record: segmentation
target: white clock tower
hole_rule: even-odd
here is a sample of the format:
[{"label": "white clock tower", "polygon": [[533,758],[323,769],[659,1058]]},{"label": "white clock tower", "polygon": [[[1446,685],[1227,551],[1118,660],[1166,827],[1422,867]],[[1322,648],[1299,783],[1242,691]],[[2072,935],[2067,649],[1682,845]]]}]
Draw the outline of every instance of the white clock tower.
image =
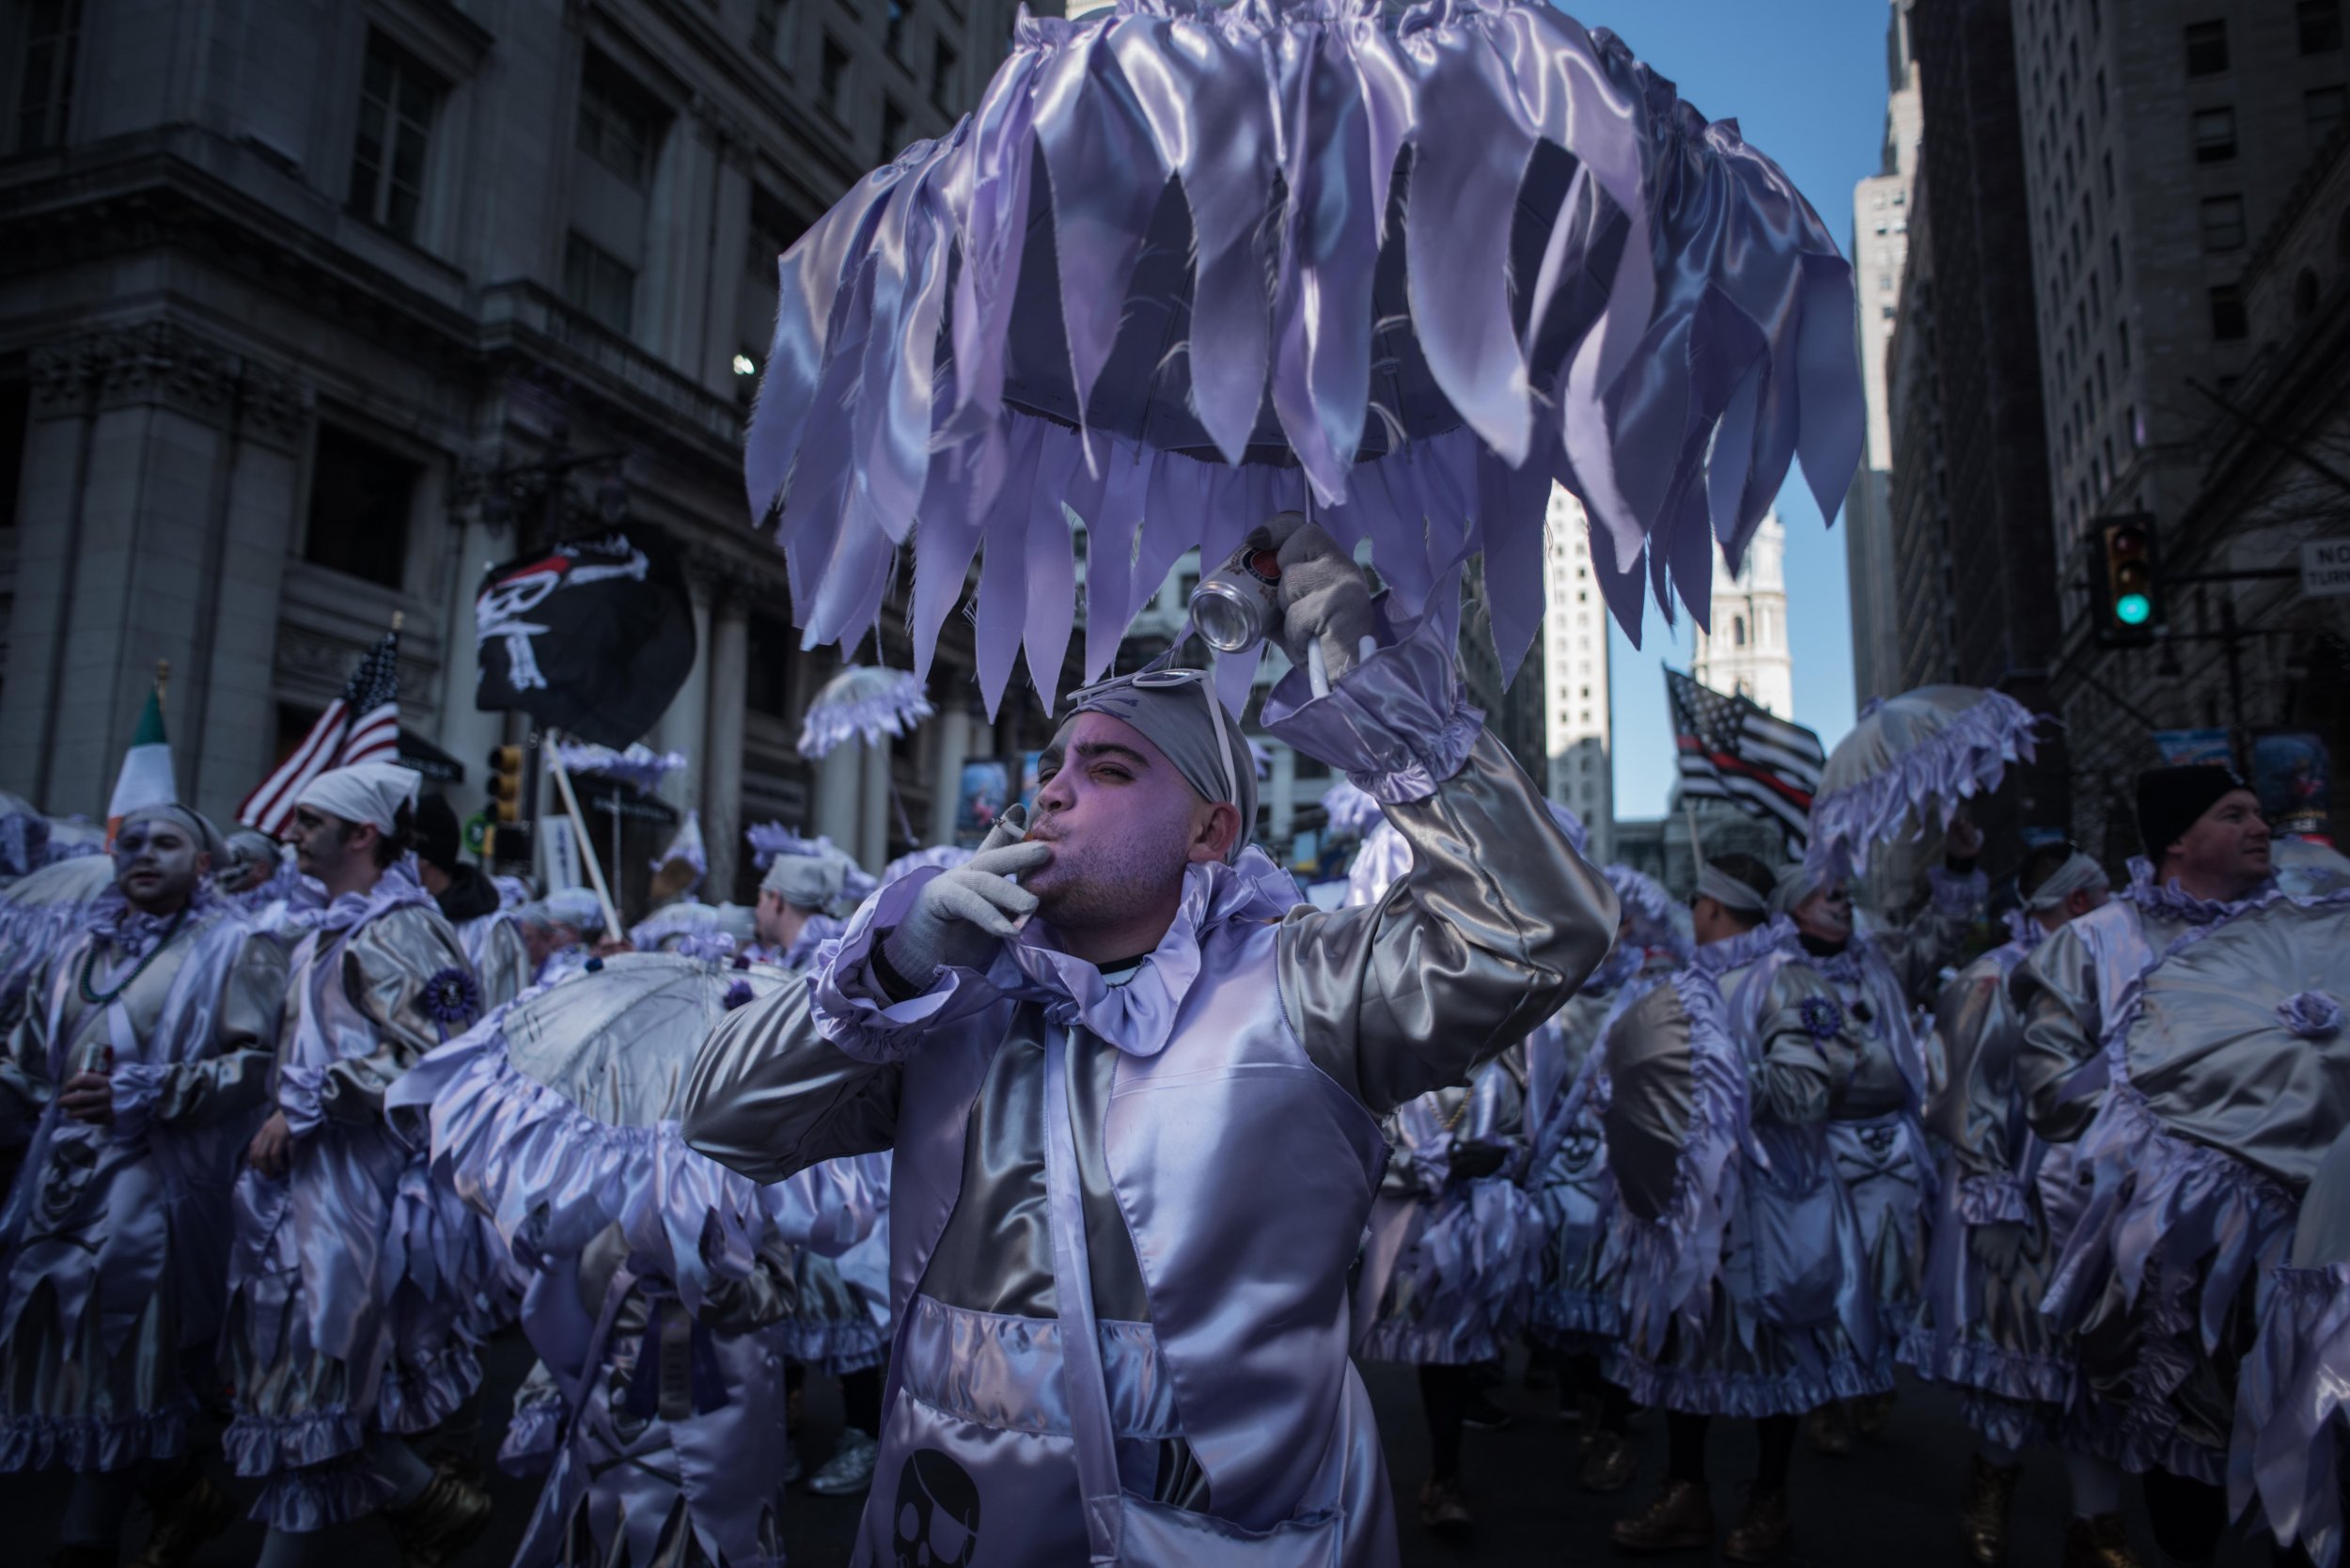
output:
[{"label": "white clock tower", "polygon": [[1784,570],[1785,530],[1775,510],[1767,514],[1747,547],[1742,570],[1733,577],[1717,547],[1715,557],[1710,631],[1698,630],[1691,673],[1700,683],[1716,691],[1745,695],[1776,716],[1792,717],[1792,660],[1789,649]]}]

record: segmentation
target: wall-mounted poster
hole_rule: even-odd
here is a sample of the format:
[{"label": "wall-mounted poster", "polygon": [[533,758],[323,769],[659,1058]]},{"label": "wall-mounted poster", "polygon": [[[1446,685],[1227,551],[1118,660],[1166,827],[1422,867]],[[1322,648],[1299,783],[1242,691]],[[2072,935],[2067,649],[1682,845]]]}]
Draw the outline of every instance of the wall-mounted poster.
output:
[{"label": "wall-mounted poster", "polygon": [[962,770],[956,822],[957,840],[965,847],[977,847],[993,827],[1011,799],[1010,771],[1006,762],[1000,759],[980,758],[966,760]]},{"label": "wall-mounted poster", "polygon": [[1019,801],[1033,821],[1035,802],[1040,787],[1039,770],[1042,752],[1030,751],[1024,754]]}]

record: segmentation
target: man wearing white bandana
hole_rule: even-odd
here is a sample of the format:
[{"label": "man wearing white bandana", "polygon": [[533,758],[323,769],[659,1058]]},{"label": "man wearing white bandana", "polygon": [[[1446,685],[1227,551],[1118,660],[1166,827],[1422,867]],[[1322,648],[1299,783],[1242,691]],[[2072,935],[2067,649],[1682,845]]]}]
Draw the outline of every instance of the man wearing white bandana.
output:
[{"label": "man wearing white bandana", "polygon": [[1928,1127],[1948,1149],[1922,1308],[1903,1354],[1920,1374],[1965,1389],[1964,1414],[1980,1436],[1961,1507],[1960,1535],[1971,1561],[1996,1568],[2007,1559],[2009,1518],[2026,1446],[2052,1441],[2063,1449],[2074,1503],[2064,1559],[2072,1568],[2125,1568],[2134,1563],[2119,1512],[2119,1470],[2072,1439],[2063,1417],[2074,1403],[2076,1374],[2070,1342],[2054,1334],[2040,1309],[2064,1233],[2076,1211],[2075,1170],[2069,1148],[2052,1149],[2030,1132],[2017,1070],[2023,1025],[2009,997],[2009,978],[2045,940],[2108,902],[2108,879],[2096,862],[2066,843],[2035,848],[2017,875],[2023,905],[2008,914],[2011,940],[1969,964],[1941,993],[1935,1018],[1949,1060],[1950,1081],[1929,1107]]},{"label": "man wearing white bandana", "polygon": [[435,1474],[402,1439],[446,1420],[478,1384],[479,1363],[457,1325],[469,1310],[474,1229],[463,1206],[431,1184],[420,1152],[384,1121],[384,1092],[426,1052],[469,1027],[479,1011],[478,985],[456,934],[418,881],[406,845],[420,776],[393,764],[367,763],[321,774],[298,797],[294,834],[303,872],[321,881],[330,900],[298,947],[273,1085],[276,1107],[252,1140],[240,1184],[226,1338],[238,1412],[225,1440],[240,1475],[266,1479],[254,1514],[271,1526],[262,1568],[293,1568],[332,1549],[324,1529],[380,1511],[387,1513],[409,1565],[437,1565],[487,1525],[488,1497],[454,1475]]},{"label": "man wearing white bandana", "polygon": [[213,888],[210,873],[227,855],[211,823],[189,808],[170,804],[131,812],[114,839],[115,886],[35,975],[24,1012],[0,1062],[0,1121],[32,1122],[30,1148],[0,1220],[0,1254],[8,1261],[0,1320],[0,1471],[58,1468],[73,1473],[55,1562],[72,1568],[116,1563],[122,1520],[133,1497],[144,1491],[156,1523],[141,1564],[180,1563],[234,1514],[186,1447],[211,1372],[229,1247],[229,1193],[240,1153],[263,1106],[286,978],[282,948],[255,934]]},{"label": "man wearing white bandana", "polygon": [[2145,851],[2117,900],[2048,937],[2009,982],[2024,1028],[2017,1071],[2033,1130],[2075,1160],[2080,1214],[2063,1241],[2044,1310],[2076,1343],[2081,1372],[2073,1430],[2099,1454],[2148,1478],[2144,1496],[2158,1544],[2174,1560],[2198,1560],[2211,1552],[2231,1513],[2227,1485],[2265,1486],[2269,1463],[2235,1425],[2238,1377],[2291,1240],[2300,1195],[2325,1149],[2350,1120],[2350,1047],[2341,1025],[2350,996],[2350,893],[2332,886],[2289,893],[2279,886],[2258,798],[2225,766],[2195,765],[2152,769],[2138,779],[2138,822]]},{"label": "man wearing white bandana", "polygon": [[753,960],[797,971],[807,967],[819,944],[844,930],[842,922],[824,913],[841,899],[851,863],[841,853],[824,845],[810,855],[780,850],[771,861],[761,882],[755,915],[755,942],[744,950]]},{"label": "man wearing white bandana", "polygon": [[891,1147],[894,1346],[877,1469],[854,1560],[1041,1568],[1095,1560],[1392,1564],[1397,1550],[1386,1479],[1366,1395],[1349,1364],[1348,1275],[1386,1157],[1378,1115],[1469,1072],[1554,1012],[1604,954],[1617,922],[1616,900],[1465,698],[1453,663],[1454,620],[1443,600],[1417,623],[1388,622],[1353,562],[1321,528],[1297,526],[1278,545],[1280,629],[1294,666],[1265,702],[1266,729],[1354,777],[1412,844],[1413,866],[1375,904],[1315,911],[1249,839],[1255,786],[1245,740],[1199,670],[1148,671],[1079,694],[1042,760],[1033,823],[1004,823],[966,866],[913,872],[869,900],[811,986],[740,1009],[713,1036],[697,1066],[685,1135],[702,1152],[763,1181],[840,1155]]}]

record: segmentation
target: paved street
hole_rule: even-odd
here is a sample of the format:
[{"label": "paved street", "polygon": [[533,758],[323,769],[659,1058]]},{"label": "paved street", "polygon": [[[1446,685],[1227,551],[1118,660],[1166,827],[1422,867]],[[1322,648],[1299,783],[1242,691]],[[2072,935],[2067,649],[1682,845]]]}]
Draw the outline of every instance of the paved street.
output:
[{"label": "paved street", "polygon": [[[1511,1387],[1496,1394],[1516,1421],[1508,1432],[1469,1434],[1464,1461],[1478,1527],[1466,1542],[1439,1543],[1418,1527],[1415,1497],[1425,1465],[1425,1440],[1410,1370],[1372,1365],[1367,1376],[1388,1444],[1404,1562],[1411,1568],[1445,1568],[1456,1564],[1625,1563],[1606,1542],[1609,1522],[1643,1499],[1662,1470],[1662,1421],[1642,1419],[1643,1471],[1627,1493],[1612,1497],[1581,1493],[1573,1484],[1574,1427],[1556,1417],[1551,1398]],[[1953,1543],[1952,1511],[1969,1444],[1953,1399],[1909,1385],[1884,1438],[1838,1462],[1799,1450],[1796,1461],[1798,1565],[1922,1568],[1963,1561]],[[2060,1469],[2044,1454],[2033,1462],[2018,1502],[2015,1568],[2058,1568],[2065,1505]],[[56,1477],[0,1478],[0,1513],[12,1527],[5,1561],[39,1563],[52,1547],[65,1487]],[[846,1562],[860,1503],[795,1492],[789,1531],[797,1568],[838,1568]],[[498,1513],[490,1534],[466,1558],[462,1568],[494,1568],[510,1561],[535,1497],[536,1483],[500,1477],[494,1482]],[[1712,1458],[1719,1520],[1726,1529],[1752,1461],[1751,1435],[1731,1426],[1716,1432]],[[520,1340],[509,1337],[494,1347],[485,1447],[494,1447],[509,1391],[528,1366]],[[333,1551],[335,1568],[397,1568],[398,1557],[381,1525],[352,1529]],[[812,1467],[828,1452],[838,1417],[834,1389],[821,1383],[810,1387],[803,1452]],[[258,1527],[244,1525],[218,1541],[199,1560],[204,1568],[240,1568],[254,1561],[261,1539]],[[2237,1543],[2222,1553],[2218,1568],[2266,1568],[2265,1547]],[[2142,1550],[2151,1546],[2133,1496],[2132,1510]],[[135,1518],[126,1538],[134,1545],[144,1539],[145,1519]],[[1666,1560],[1693,1566],[1703,1560],[1692,1554]]]}]

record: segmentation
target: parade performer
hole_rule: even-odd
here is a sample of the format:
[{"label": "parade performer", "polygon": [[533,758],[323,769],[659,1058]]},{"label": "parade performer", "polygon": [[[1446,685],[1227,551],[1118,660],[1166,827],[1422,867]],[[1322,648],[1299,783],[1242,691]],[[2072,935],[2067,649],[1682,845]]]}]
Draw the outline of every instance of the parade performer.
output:
[{"label": "parade performer", "polygon": [[2184,1561],[2208,1555],[2227,1519],[2226,1482],[2237,1377],[2291,1241],[2302,1189],[2350,1114],[2341,1010],[2350,996],[2350,890],[2287,895],[2273,879],[2269,834],[2255,795],[2223,766],[2155,768],[2139,778],[2137,818],[2146,852],[2116,906],[2074,922],[2029,958],[2010,982],[2026,1025],[2021,1072],[2035,1132],[2053,1142],[2072,1141],[2086,1201],[2064,1242],[2044,1309],[2077,1343],[2089,1437],[2127,1470],[2151,1473],[2146,1497],[2158,1545]]},{"label": "parade performer", "polygon": [[1693,950],[1685,916],[1654,880],[1628,866],[1609,865],[1605,872],[1619,897],[1622,917],[1614,949],[1556,1019],[1529,1038],[1528,1096],[1533,1146],[1531,1184],[1544,1212],[1546,1239],[1543,1274],[1535,1289],[1529,1333],[1561,1359],[1562,1395],[1578,1399],[1581,1488],[1602,1493],[1621,1491],[1636,1475],[1637,1453],[1629,1436],[1631,1399],[1603,1370],[1622,1333],[1621,1305],[1603,1265],[1612,1227],[1614,1190],[1607,1166],[1604,1121],[1610,1090],[1598,1045],[1614,1020],[1688,960]]},{"label": "parade performer", "polygon": [[473,1232],[452,1197],[444,1207],[414,1150],[384,1119],[384,1092],[425,1053],[472,1024],[478,990],[457,936],[418,882],[405,847],[420,776],[390,763],[370,762],[321,773],[298,797],[295,836],[303,871],[322,883],[331,899],[296,952],[274,1076],[276,1108],[253,1139],[240,1185],[226,1339],[238,1411],[225,1440],[240,1474],[266,1479],[254,1514],[271,1526],[264,1568],[304,1561],[314,1531],[378,1511],[386,1512],[410,1564],[439,1563],[487,1524],[488,1497],[453,1475],[434,1473],[402,1439],[444,1420],[474,1389],[480,1369],[458,1328],[472,1284],[449,1265],[469,1250]]},{"label": "parade performer", "polygon": [[[1985,902],[1988,880],[1973,867],[1982,836],[1964,815],[1955,815],[1944,833],[1945,862],[1928,872],[1931,893],[1925,906],[1906,925],[1865,934],[1856,931],[1849,888],[1842,877],[1823,874],[1816,863],[1800,862],[1782,871],[1773,891],[1772,914],[1790,916],[1794,928],[1782,940],[1790,958],[1817,971],[1836,995],[1836,1026],[1822,1047],[1837,1074],[1830,1099],[1827,1142],[1835,1173],[1851,1193],[1861,1222],[1869,1284],[1878,1306],[1881,1337],[1888,1352],[1900,1347],[1921,1296],[1935,1169],[1920,1120],[1932,1075],[1915,1009],[1932,1000],[1942,968],[1966,943]],[[1850,1451],[1852,1427],[1872,1434],[1882,1428],[1892,1403],[1889,1388],[1875,1397],[1825,1404],[1810,1419],[1812,1446],[1832,1455]]]},{"label": "parade performer", "polygon": [[[1929,1108],[1928,1130],[1950,1151],[1938,1201],[1923,1306],[1904,1347],[1904,1358],[1923,1375],[1965,1389],[1964,1416],[1979,1435],[1959,1518],[1962,1542],[1971,1560],[1995,1568],[2008,1557],[2009,1518],[2027,1447],[2054,1440],[2063,1446],[2074,1498],[2075,1535],[2118,1542],[2118,1472],[2111,1464],[2062,1441],[2063,1416],[2072,1403],[2077,1374],[2068,1341],[2054,1334],[2040,1309],[2063,1233],[2076,1209],[2072,1152],[2044,1144],[2029,1130],[2016,1069],[2023,1030],[2008,992],[2012,974],[2053,933],[2107,904],[2109,880],[2096,862],[2066,843],[2030,851],[2017,877],[2023,905],[2008,915],[2010,940],[1968,964],[1942,992],[1935,1019],[1949,1064],[1950,1081]],[[2117,1567],[2133,1560],[2116,1544],[2091,1549],[2086,1540],[2066,1558]]]},{"label": "parade performer", "polygon": [[1793,919],[1770,913],[1773,874],[1753,857],[1731,854],[1704,866],[1693,900],[1695,958],[1618,1019],[1604,1043],[1611,1087],[1606,1131],[1618,1202],[1609,1265],[1621,1282],[1625,1334],[1610,1373],[1639,1403],[1667,1412],[1668,1478],[1647,1508],[1613,1527],[1616,1544],[1637,1553],[1706,1549],[1715,1536],[1704,1446],[1713,1416],[1756,1419],[1760,1451],[1755,1479],[1721,1552],[1732,1561],[1763,1562],[1784,1555],[1793,1538],[1787,1480],[1800,1417],[1830,1402],[1889,1390],[1894,1367],[1864,1264],[1859,1216],[1831,1156],[1828,1118],[1837,1084],[1847,1075],[1836,1051],[1842,1012],[1833,989],[1801,957]]},{"label": "parade performer", "polygon": [[688,1142],[747,1174],[773,1181],[830,1156],[894,1147],[892,1291],[899,1326],[880,1460],[856,1560],[993,1565],[1085,1561],[1396,1560],[1388,1491],[1366,1395],[1348,1363],[1347,1278],[1385,1158],[1378,1116],[1468,1073],[1550,1015],[1600,959],[1617,920],[1613,896],[1551,822],[1538,793],[1462,696],[1449,613],[1396,626],[1373,604],[1361,572],[1322,529],[1302,527],[1280,547],[1279,626],[1295,666],[1265,702],[1266,729],[1380,796],[1415,862],[1377,906],[1325,912],[1295,906],[1294,885],[1246,840],[1256,799],[1244,740],[1200,671],[1160,668],[1078,692],[1042,762],[1034,824],[1020,842],[1017,813],[965,867],[911,874],[866,903],[803,996],[792,990],[730,1015],[697,1062],[685,1124]]},{"label": "parade performer", "polygon": [[523,1568],[593,1561],[736,1568],[781,1568],[784,1559],[785,1353],[800,1249],[836,1252],[859,1239],[874,1220],[879,1196],[846,1161],[815,1168],[778,1186],[760,1187],[684,1147],[676,1124],[688,1072],[705,1036],[727,1011],[802,981],[762,966],[740,970],[717,956],[617,954],[568,983],[536,990],[429,1057],[394,1085],[385,1101],[396,1118],[427,1111],[434,1177],[465,1199],[532,1277],[522,1322],[540,1362],[520,1391],[500,1463],[516,1471],[544,1468],[548,1477],[514,1560]]},{"label": "parade performer", "polygon": [[754,917],[755,940],[744,951],[756,962],[774,964],[794,972],[807,969],[820,944],[841,933],[843,923],[827,913],[841,899],[853,864],[846,855],[821,840],[802,840],[806,853],[791,846],[776,851],[761,881]]},{"label": "parade performer", "polygon": [[535,969],[518,924],[504,905],[499,889],[477,865],[462,857],[462,832],[453,809],[443,796],[423,796],[415,809],[415,842],[417,878],[459,935],[480,987],[480,1005],[486,1010],[508,1003],[533,982]]},{"label": "parade performer", "polygon": [[227,853],[212,823],[188,808],[166,804],[132,812],[118,826],[112,849],[116,884],[35,974],[24,1011],[0,1065],[0,1121],[39,1120],[0,1223],[0,1251],[7,1259],[5,1308],[0,1308],[0,1471],[60,1468],[75,1472],[55,1562],[72,1568],[116,1563],[122,1520],[134,1492],[145,1491],[155,1523],[141,1563],[176,1564],[233,1518],[233,1507],[188,1453],[188,1431],[209,1388],[229,1251],[230,1191],[241,1152],[264,1105],[286,978],[283,951],[238,918],[209,880]]},{"label": "parade performer", "polygon": [[602,903],[591,889],[584,887],[556,889],[533,907],[537,916],[524,915],[523,931],[526,945],[535,952],[541,944],[544,949],[534,976],[534,984],[549,984],[579,975],[595,953],[594,944],[605,933]]}]

